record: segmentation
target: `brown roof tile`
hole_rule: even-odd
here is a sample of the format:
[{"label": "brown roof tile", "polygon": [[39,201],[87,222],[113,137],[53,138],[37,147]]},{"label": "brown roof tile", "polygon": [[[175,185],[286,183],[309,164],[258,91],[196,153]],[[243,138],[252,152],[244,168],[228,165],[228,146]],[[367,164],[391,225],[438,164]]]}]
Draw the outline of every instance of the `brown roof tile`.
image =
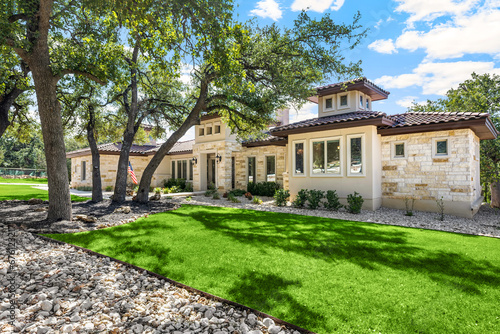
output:
[{"label": "brown roof tile", "polygon": [[489,114],[485,113],[459,112],[409,112],[401,114],[387,116],[395,121],[394,125],[383,128],[400,127],[406,127],[411,126],[444,123],[478,119],[483,119],[488,118]]}]

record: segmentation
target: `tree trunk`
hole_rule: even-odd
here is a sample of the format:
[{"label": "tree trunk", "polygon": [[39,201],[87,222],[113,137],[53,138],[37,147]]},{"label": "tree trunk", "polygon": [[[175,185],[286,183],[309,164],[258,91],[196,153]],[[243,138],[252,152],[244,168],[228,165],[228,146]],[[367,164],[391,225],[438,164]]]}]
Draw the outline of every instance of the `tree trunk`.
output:
[{"label": "tree trunk", "polygon": [[21,89],[15,88],[12,91],[0,98],[0,139],[8,127],[11,123],[9,119],[9,111],[12,106],[17,98],[25,91]]},{"label": "tree trunk", "polygon": [[31,66],[35,87],[44,143],[48,179],[49,195],[48,219],[52,221],[57,220],[72,220],[72,215],[71,200],[69,188],[69,183],[62,123],[60,106],[56,96],[57,81],[54,77],[50,68],[48,49],[46,53],[38,57],[34,57]]},{"label": "tree trunk", "polygon": [[490,183],[490,188],[491,202],[490,206],[496,208],[500,208],[500,182],[494,182]]},{"label": "tree trunk", "polygon": [[125,202],[127,181],[129,159],[130,155],[130,151],[135,135],[135,131],[131,131],[127,129],[125,132],[120,153],[117,170],[114,193],[113,198],[113,202],[120,203]]},{"label": "tree trunk", "polygon": [[92,202],[101,202],[103,199],[102,190],[102,186],[100,172],[100,156],[97,145],[94,135],[94,130],[95,124],[94,111],[92,106],[89,106],[89,121],[87,125],[87,136],[92,156]]}]

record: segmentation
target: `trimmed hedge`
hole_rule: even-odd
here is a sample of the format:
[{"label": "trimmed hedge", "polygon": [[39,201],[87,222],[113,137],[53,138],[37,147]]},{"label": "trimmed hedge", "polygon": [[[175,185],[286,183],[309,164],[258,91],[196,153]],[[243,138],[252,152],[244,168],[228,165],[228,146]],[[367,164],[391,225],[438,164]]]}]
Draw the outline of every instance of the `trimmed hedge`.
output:
[{"label": "trimmed hedge", "polygon": [[276,191],[280,189],[281,189],[281,187],[279,183],[273,182],[258,182],[260,183],[249,182],[247,185],[247,191],[249,192],[253,195],[262,196],[273,197]]}]

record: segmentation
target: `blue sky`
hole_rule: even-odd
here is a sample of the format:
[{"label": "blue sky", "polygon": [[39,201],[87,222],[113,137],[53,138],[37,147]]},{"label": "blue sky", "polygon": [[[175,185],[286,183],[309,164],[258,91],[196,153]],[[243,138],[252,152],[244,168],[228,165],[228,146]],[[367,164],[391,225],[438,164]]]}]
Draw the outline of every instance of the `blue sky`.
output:
[{"label": "blue sky", "polygon": [[[369,28],[368,35],[356,49],[346,54],[346,58],[353,61],[362,60],[362,66],[365,76],[391,93],[387,100],[375,102],[372,109],[390,114],[404,113],[412,101],[423,102],[429,99],[433,100],[443,96],[447,90],[470,78],[471,72],[500,74],[500,0],[466,0],[462,1],[444,0],[236,0],[237,12],[240,22],[255,17],[260,25],[265,25],[275,23],[281,26],[290,26],[302,9],[306,9],[311,16],[319,18],[325,13],[329,13],[335,21],[349,23],[358,10],[362,14],[361,23],[364,28]],[[300,111],[290,111],[290,122],[316,117],[317,105],[306,104]],[[195,135],[189,135],[185,137],[190,139]]]}]

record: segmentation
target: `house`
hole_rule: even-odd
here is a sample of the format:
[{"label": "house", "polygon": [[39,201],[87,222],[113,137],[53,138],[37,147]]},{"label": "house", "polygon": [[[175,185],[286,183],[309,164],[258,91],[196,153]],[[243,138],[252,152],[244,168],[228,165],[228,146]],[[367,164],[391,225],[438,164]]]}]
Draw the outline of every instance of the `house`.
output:
[{"label": "house", "polygon": [[[184,178],[193,184],[194,190],[205,190],[212,182],[221,192],[235,188],[246,189],[247,182],[275,181],[290,191],[292,198],[302,189],[336,190],[344,204],[347,195],[356,191],[364,197],[363,209],[374,210],[382,207],[405,209],[405,198],[416,198],[415,210],[437,211],[436,199],[444,200],[445,213],[472,218],[482,202],[479,172],[479,141],[497,138],[497,132],[488,115],[483,113],[443,112],[429,113],[409,112],[393,116],[372,109],[372,104],[388,98],[389,93],[365,78],[360,78],[353,81],[333,84],[317,88],[317,95],[310,100],[318,104],[318,118],[288,124],[288,109],[279,114],[278,126],[270,128],[268,137],[254,141],[239,142],[217,115],[204,115],[196,127],[194,140],[177,143],[165,158],[154,176],[153,185],[160,186],[166,178]],[[72,186],[91,185],[90,172],[91,155],[89,148],[67,153],[72,162]],[[114,143],[99,146],[103,187],[114,184],[120,144]],[[132,146],[130,161],[138,178],[159,146],[151,144]]]}]

